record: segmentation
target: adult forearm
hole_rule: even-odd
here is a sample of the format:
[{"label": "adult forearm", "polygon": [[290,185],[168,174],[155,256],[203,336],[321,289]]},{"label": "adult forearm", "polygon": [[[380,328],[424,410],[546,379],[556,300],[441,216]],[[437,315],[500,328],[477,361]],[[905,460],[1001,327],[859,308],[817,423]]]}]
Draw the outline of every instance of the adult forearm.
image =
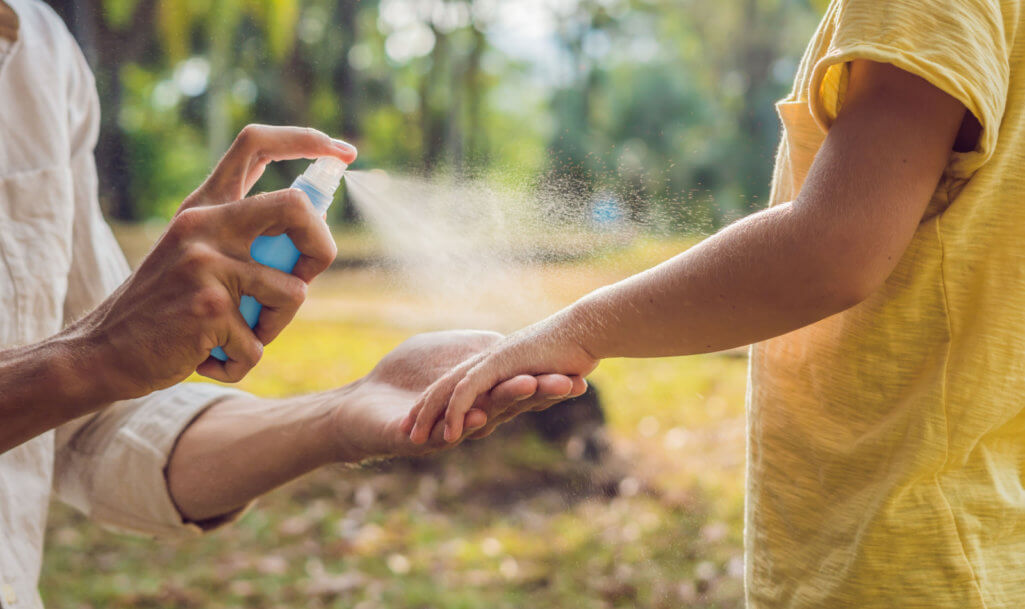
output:
[{"label": "adult forearm", "polygon": [[0,351],[0,454],[36,436],[75,418],[92,412],[117,399],[98,365],[102,358],[88,339],[69,331],[40,343]]},{"label": "adult forearm", "polygon": [[655,357],[717,351],[749,344],[803,327],[855,304],[863,296],[860,284],[847,273],[831,268],[830,244],[822,242],[829,236],[801,230],[807,224],[790,203],[752,215],[687,251],[643,273],[590,294],[560,316],[567,330],[576,334],[581,345],[595,357]]},{"label": "adult forearm", "polygon": [[198,522],[227,513],[244,505],[259,496],[303,474],[340,458],[330,436],[330,413],[344,395],[345,389],[336,392],[284,399],[233,398],[214,405],[194,421],[180,437],[169,461],[167,475],[170,492],[180,511],[189,520]]}]

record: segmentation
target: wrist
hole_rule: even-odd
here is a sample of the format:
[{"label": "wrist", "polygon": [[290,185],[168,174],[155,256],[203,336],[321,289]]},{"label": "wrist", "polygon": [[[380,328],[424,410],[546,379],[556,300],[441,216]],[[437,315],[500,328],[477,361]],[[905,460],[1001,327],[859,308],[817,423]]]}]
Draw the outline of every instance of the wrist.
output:
[{"label": "wrist", "polygon": [[126,395],[110,377],[111,368],[105,345],[89,335],[69,332],[55,336],[45,344],[50,353],[48,357],[47,376],[54,387],[59,387],[69,405],[77,411],[74,416],[91,412],[109,403],[132,396]]},{"label": "wrist", "polygon": [[330,399],[331,407],[330,422],[324,426],[325,436],[322,441],[329,447],[330,463],[358,464],[368,459],[381,456],[368,449],[365,442],[366,438],[361,437],[363,426],[358,415],[358,394],[365,381],[361,379],[347,384],[326,394]]},{"label": "wrist", "polygon": [[60,377],[59,382],[85,400],[101,404],[105,404],[142,395],[138,390],[128,386],[123,379],[122,365],[116,360],[114,348],[107,339],[92,329],[83,319],[48,341],[56,352],[55,371]]},{"label": "wrist", "polygon": [[596,362],[609,356],[602,345],[603,325],[600,321],[600,313],[597,309],[597,300],[594,293],[579,300],[565,309],[557,318],[557,327],[556,332],[566,340]]},{"label": "wrist", "polygon": [[102,408],[114,399],[103,383],[99,382],[92,372],[92,353],[71,333],[65,332],[39,343],[0,351],[0,422],[0,453],[44,432]]},{"label": "wrist", "polygon": [[335,422],[339,401],[338,393],[340,389],[301,397],[289,398],[278,401],[278,409],[288,404],[294,411],[285,417],[295,422],[296,436],[307,444],[304,453],[304,469],[312,470],[338,461],[338,441],[336,437]]}]

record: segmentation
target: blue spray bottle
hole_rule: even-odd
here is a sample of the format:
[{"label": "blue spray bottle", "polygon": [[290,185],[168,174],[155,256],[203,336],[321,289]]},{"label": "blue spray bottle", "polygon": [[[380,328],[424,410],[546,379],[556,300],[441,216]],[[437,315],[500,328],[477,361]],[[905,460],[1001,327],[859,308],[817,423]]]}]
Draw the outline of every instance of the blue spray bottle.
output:
[{"label": "blue spray bottle", "polygon": [[[347,166],[344,162],[332,157],[323,157],[316,160],[290,186],[299,189],[306,193],[318,214],[324,214],[333,201],[334,196]],[[251,256],[255,261],[290,274],[301,254],[286,234],[271,236],[260,236],[255,239],[250,250]],[[239,309],[250,328],[256,325],[263,306],[251,296],[242,295]],[[211,351],[212,356],[222,362],[229,359],[220,346]]]}]

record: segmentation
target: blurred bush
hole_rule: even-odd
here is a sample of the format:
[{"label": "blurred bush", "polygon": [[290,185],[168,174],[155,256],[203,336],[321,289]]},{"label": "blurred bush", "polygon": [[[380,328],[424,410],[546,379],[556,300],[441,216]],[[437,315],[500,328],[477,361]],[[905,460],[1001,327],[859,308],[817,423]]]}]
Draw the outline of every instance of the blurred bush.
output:
[{"label": "blurred bush", "polygon": [[[105,116],[98,151],[104,207],[112,218],[129,221],[169,216],[183,197],[201,181],[239,128],[249,122],[311,125],[354,142],[361,149],[360,165],[429,173],[439,171],[576,191],[580,198],[615,195],[630,217],[669,232],[683,230],[694,217],[706,217],[715,225],[762,205],[779,129],[772,102],[786,93],[801,51],[825,3],[815,0],[260,0],[50,0],[80,42],[96,74]],[[299,166],[272,167],[262,188],[283,187]],[[356,220],[353,210],[339,205],[336,221]]]}]

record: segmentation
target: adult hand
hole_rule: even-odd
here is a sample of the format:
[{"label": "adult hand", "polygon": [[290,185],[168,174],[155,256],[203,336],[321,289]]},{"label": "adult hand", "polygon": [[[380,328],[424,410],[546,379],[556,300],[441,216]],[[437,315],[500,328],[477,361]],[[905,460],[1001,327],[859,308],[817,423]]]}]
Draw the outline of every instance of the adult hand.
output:
[{"label": "adult hand", "polygon": [[449,331],[418,335],[404,342],[383,359],[367,376],[342,390],[346,395],[333,413],[331,431],[336,441],[338,461],[357,462],[367,458],[420,455],[448,447],[468,437],[482,437],[489,434],[501,423],[522,412],[545,409],[563,400],[580,395],[587,389],[583,377],[548,374],[514,376],[476,398],[465,417],[465,433],[451,443],[444,441],[440,424],[424,443],[414,444],[400,425],[421,393],[454,367],[497,344],[503,338],[497,333],[469,331]]},{"label": "adult hand", "polygon": [[[186,199],[162,237],[129,279],[109,298],[72,328],[98,352],[111,400],[139,396],[182,381],[194,371],[217,380],[233,382],[242,378],[260,359],[263,347],[287,325],[306,296],[306,284],[329,265],[337,253],[330,231],[300,190],[290,189],[244,198],[271,161],[298,158],[336,157],[348,163],[356,158],[355,148],[311,129],[250,125],[243,130],[208,179]],[[287,233],[303,255],[290,275],[257,263],[250,258],[249,249],[256,236]],[[251,331],[237,309],[242,294],[252,295],[265,306],[258,324]],[[209,356],[211,348],[222,345],[230,360],[223,363]]]},{"label": "adult hand", "polygon": [[403,420],[401,427],[415,444],[421,444],[438,435],[441,421],[444,417],[443,436],[445,441],[454,442],[463,436],[475,403],[500,383],[507,379],[520,378],[524,375],[555,373],[569,377],[581,378],[592,372],[599,362],[574,339],[571,330],[575,324],[570,321],[567,311],[527,328],[496,342],[483,351],[450,370],[430,386]]},{"label": "adult hand", "polygon": [[[315,468],[331,463],[354,463],[373,458],[420,455],[455,445],[442,440],[439,428],[429,443],[414,445],[400,427],[403,418],[423,390],[457,364],[497,343],[501,335],[486,332],[454,331],[418,335],[398,346],[365,377],[340,389],[310,395],[269,400],[245,396],[220,401],[200,415],[179,437],[167,468],[168,485],[177,506],[188,519],[198,521],[225,514],[264,493]],[[583,378],[546,374],[511,378],[477,400],[466,425],[478,435],[488,434],[503,420],[527,410],[539,410],[586,391]]]}]

